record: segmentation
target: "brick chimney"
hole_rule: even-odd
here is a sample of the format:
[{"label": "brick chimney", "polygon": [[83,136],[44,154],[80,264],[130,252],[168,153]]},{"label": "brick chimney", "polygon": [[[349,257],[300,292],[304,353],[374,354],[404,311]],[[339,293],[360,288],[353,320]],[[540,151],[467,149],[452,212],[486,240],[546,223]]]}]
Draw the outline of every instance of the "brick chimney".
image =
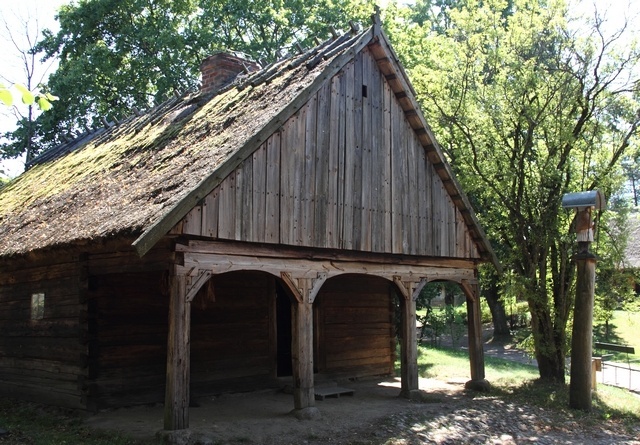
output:
[{"label": "brick chimney", "polygon": [[217,90],[234,80],[238,74],[243,73],[247,71],[252,72],[260,68],[258,64],[242,57],[238,53],[220,52],[210,56],[203,60],[200,67],[202,78],[201,93],[209,93]]}]

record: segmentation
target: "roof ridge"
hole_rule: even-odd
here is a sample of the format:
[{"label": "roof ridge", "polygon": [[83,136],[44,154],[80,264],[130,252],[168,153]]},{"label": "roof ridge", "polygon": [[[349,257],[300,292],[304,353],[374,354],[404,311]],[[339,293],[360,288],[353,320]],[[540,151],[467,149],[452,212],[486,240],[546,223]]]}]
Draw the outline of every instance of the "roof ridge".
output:
[{"label": "roof ridge", "polygon": [[[362,31],[356,33],[357,27],[350,21],[350,29],[337,37],[332,27],[332,36],[300,54],[290,54],[248,75],[241,73],[230,83],[209,94],[212,98],[234,88],[241,90],[248,86],[255,87],[263,83],[267,83],[282,73],[280,69],[284,65],[284,72],[294,69],[303,63],[307,62],[307,69],[311,70],[321,61],[331,57],[355,42]],[[25,171],[37,165],[54,160],[60,157],[80,149],[90,142],[100,142],[116,135],[118,130],[124,128],[123,125],[135,120],[154,123],[154,119],[144,119],[154,115],[161,120],[165,113],[154,113],[168,106],[176,104],[193,90],[189,88],[179,93],[175,92],[162,102],[141,111],[137,107],[132,107],[133,114],[119,120],[114,117],[114,122],[109,122],[105,116],[98,117],[104,122],[102,126],[93,125],[90,129],[85,126],[85,131],[81,133],[77,132],[73,138],[60,143],[45,150],[25,164]],[[245,54],[234,50],[228,50],[233,54]]]}]

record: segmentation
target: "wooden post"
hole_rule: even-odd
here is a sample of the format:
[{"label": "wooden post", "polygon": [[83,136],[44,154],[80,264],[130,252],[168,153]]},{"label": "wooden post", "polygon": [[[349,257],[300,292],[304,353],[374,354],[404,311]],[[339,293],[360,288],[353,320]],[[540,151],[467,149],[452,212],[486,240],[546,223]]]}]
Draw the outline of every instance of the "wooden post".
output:
[{"label": "wooden post", "polygon": [[401,323],[401,391],[400,396],[411,399],[417,397],[419,389],[418,379],[417,356],[416,303],[413,290],[414,282],[403,282],[400,277],[394,277],[394,281],[402,296],[400,300],[400,305],[402,314]]},{"label": "wooden post", "polygon": [[471,380],[465,383],[465,388],[481,391],[485,391],[489,389],[489,384],[485,377],[484,355],[482,331],[482,325],[479,288],[477,283],[470,283],[467,281],[462,281],[461,286],[466,296],[468,324],[468,341],[470,364]]},{"label": "wooden post", "polygon": [[592,406],[591,390],[592,380],[592,324],[594,299],[596,257],[588,251],[588,245],[585,250],[579,252],[575,257],[577,265],[576,297],[574,313],[574,321],[572,335],[572,342],[569,403],[571,408],[590,411]]},{"label": "wooden post", "polygon": [[292,316],[292,327],[293,331],[292,346],[293,371],[294,389],[294,406],[296,410],[301,410],[306,408],[315,406],[314,386],[313,375],[313,304],[304,301],[294,304]]},{"label": "wooden post", "polygon": [[296,300],[292,308],[292,356],[294,407],[293,414],[300,419],[312,419],[317,418],[321,415],[315,405],[313,353],[313,302],[320,288],[326,279],[326,274],[318,274],[318,279],[292,278],[288,272],[280,272],[284,282],[294,294]]},{"label": "wooden post", "polygon": [[189,428],[189,396],[190,360],[190,304],[186,298],[187,278],[183,275],[173,275],[171,279],[169,313],[169,326],[167,356],[167,364],[164,421],[164,430],[175,430]]}]

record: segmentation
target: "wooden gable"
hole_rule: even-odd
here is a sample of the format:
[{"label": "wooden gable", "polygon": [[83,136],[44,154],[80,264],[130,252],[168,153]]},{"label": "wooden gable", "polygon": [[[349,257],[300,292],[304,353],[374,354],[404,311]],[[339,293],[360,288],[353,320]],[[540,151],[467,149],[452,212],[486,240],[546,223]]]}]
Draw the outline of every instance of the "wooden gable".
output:
[{"label": "wooden gable", "polygon": [[183,218],[172,233],[239,241],[372,252],[475,259],[480,257],[462,214],[452,200],[389,83],[381,71],[369,47],[365,47],[335,75],[324,83],[318,91],[250,156]]}]

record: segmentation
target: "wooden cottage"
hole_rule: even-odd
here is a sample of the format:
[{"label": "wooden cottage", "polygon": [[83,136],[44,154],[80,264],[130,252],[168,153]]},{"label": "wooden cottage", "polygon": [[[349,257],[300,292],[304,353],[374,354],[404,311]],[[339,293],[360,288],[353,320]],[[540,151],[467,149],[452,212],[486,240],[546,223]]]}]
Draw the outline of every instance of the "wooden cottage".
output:
[{"label": "wooden cottage", "polygon": [[174,98],[152,110],[87,133],[40,156],[26,172],[0,191],[0,394],[85,410],[165,401],[165,430],[188,428],[189,395],[273,386],[282,376],[292,376],[295,408],[299,414],[314,410],[314,375],[342,378],[393,374],[396,338],[395,306],[400,306],[402,396],[412,397],[418,389],[415,299],[425,282],[444,279],[459,283],[467,298],[470,340],[471,384],[485,381],[477,277],[477,264],[495,260],[492,251],[419,108],[412,88],[376,18],[371,29],[330,40],[309,51],[263,68],[228,53],[216,54],[203,63],[203,90]]}]

